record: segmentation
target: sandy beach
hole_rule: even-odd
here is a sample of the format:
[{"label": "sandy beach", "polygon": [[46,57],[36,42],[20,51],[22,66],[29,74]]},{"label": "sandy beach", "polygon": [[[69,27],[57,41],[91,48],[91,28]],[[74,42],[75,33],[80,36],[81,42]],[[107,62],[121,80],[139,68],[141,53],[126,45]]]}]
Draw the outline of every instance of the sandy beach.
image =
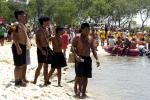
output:
[{"label": "sandy beach", "polygon": [[[149,85],[150,81],[149,75],[150,71],[149,63],[150,63],[149,59],[146,57],[129,57],[111,56],[107,53],[99,46],[98,48],[98,52],[101,64],[100,68],[97,68],[95,64],[95,60],[93,60],[93,78],[89,80],[88,88],[87,89],[87,93],[88,97],[83,100],[150,100],[150,89]],[[82,99],[74,98],[73,86],[73,82],[69,82],[74,79],[75,74],[73,66],[75,65],[71,64],[67,64],[69,65],[63,69],[62,76],[62,83],[63,87],[57,87],[57,78],[58,77],[53,77],[50,81],[53,83],[47,87],[43,86],[44,82],[43,74],[42,70],[36,85],[30,83],[25,87],[18,87],[14,86],[14,72],[13,74],[14,69],[11,48],[11,43],[7,43],[3,46],[4,47],[0,46],[0,80],[0,100],[55,100],[80,100]],[[33,81],[35,70],[37,65],[36,48],[34,44],[31,49],[31,65],[28,66],[27,73],[27,78],[29,81]],[[67,53],[67,59],[68,57],[69,52],[69,48],[68,46]],[[55,73],[54,72],[54,76],[57,74]],[[50,65],[49,68],[50,70]]]},{"label": "sandy beach", "polygon": [[[43,74],[42,70],[41,73],[39,77],[36,85],[29,83],[28,83],[27,87],[15,87],[14,84],[14,75],[13,71],[14,71],[13,61],[11,49],[11,43],[5,43],[5,45],[4,46],[0,46],[0,76],[0,100],[48,100],[46,99],[53,100],[75,100],[75,98],[73,96],[73,87],[71,87],[72,83],[68,84],[67,83],[65,80],[66,72],[64,68],[62,74],[62,83],[63,87],[57,87],[57,77],[52,78],[51,80],[52,84],[46,87],[42,85],[44,81]],[[31,63],[28,67],[27,72],[27,78],[29,81],[33,81],[35,70],[37,65],[36,48],[34,45],[31,49]],[[68,66],[70,65],[69,63]],[[50,67],[49,68],[50,70]]]}]

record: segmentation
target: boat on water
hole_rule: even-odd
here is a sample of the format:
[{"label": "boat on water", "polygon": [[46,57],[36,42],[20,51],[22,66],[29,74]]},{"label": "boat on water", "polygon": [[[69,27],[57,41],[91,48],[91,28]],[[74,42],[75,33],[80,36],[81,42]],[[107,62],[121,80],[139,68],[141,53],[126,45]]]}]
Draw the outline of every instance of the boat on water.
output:
[{"label": "boat on water", "polygon": [[[137,49],[129,49],[127,54],[125,55],[128,56],[138,56],[139,54],[139,50]],[[121,53],[123,49],[124,48],[117,48],[113,53],[113,55],[118,55],[122,56]],[[106,52],[112,54],[113,47],[104,46],[103,48],[105,51]]]}]

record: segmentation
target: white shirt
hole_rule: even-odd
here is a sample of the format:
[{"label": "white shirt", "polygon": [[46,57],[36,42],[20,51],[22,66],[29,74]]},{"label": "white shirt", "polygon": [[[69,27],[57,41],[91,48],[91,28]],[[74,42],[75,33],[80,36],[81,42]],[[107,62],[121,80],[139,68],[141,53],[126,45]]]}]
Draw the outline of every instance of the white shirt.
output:
[{"label": "white shirt", "polygon": [[115,39],[109,39],[108,43],[109,41],[109,47],[114,47],[115,45]]}]

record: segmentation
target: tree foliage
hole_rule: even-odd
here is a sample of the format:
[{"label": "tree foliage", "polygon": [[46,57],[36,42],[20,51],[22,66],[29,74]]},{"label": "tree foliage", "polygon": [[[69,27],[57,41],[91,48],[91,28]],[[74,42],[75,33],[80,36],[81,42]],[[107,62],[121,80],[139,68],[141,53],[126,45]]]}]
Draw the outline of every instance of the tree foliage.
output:
[{"label": "tree foliage", "polygon": [[144,26],[145,21],[150,17],[150,0],[30,0],[28,5],[23,4],[14,2],[11,0],[9,2],[5,2],[5,0],[0,0],[0,15],[5,17],[8,18],[12,17],[15,9],[20,7],[26,10],[31,19],[36,18],[42,15],[46,15],[50,16],[52,22],[62,25],[71,24],[71,25],[74,24],[78,23],[82,21],[87,21],[87,19],[91,22],[99,23],[100,22],[111,23],[120,26],[128,25],[130,28],[130,25],[133,21],[134,16],[136,16],[139,12],[141,15],[142,26]]}]

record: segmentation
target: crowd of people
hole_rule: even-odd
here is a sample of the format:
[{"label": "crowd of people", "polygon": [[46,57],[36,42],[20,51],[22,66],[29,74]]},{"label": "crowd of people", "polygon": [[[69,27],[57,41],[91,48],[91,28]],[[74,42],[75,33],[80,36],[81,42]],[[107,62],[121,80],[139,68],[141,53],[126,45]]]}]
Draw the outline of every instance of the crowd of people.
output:
[{"label": "crowd of people", "polygon": [[[97,30],[97,33],[101,41],[101,46],[105,46],[104,45],[105,40],[107,43],[106,45],[110,48],[112,48],[112,53],[110,54],[114,54],[114,52],[117,52],[117,54],[124,55],[128,55],[129,48],[130,49],[140,49],[141,51],[141,47],[145,50],[149,51],[150,49],[150,30],[149,32],[143,31],[145,32],[140,31],[134,32],[129,32],[128,30],[124,30],[119,28],[116,28],[114,29],[110,27],[107,31],[102,27],[101,30]],[[148,43],[148,47],[147,45]]]}]

